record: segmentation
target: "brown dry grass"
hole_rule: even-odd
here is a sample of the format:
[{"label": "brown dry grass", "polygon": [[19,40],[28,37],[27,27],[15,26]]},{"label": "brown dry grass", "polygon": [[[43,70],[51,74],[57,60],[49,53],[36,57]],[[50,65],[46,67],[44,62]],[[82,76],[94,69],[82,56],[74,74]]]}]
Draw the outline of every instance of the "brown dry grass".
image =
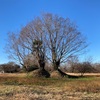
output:
[{"label": "brown dry grass", "polygon": [[[100,77],[100,73],[84,73],[84,76],[91,77]],[[66,74],[73,75],[80,76],[82,74],[80,73],[68,73]]]},{"label": "brown dry grass", "polygon": [[0,100],[100,100],[100,77],[89,77],[76,79],[60,78],[47,78],[49,79],[41,78],[35,78],[33,77],[29,74],[0,74]]}]

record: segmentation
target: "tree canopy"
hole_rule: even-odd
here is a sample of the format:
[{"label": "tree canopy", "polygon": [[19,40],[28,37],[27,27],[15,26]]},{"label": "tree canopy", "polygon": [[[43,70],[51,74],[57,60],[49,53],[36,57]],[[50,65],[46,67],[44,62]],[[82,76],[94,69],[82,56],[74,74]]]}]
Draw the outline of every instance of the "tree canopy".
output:
[{"label": "tree canopy", "polygon": [[[67,61],[70,57],[78,55],[84,50],[87,46],[86,40],[83,34],[79,31],[77,26],[75,23],[71,22],[69,18],[64,18],[60,16],[51,14],[52,13],[47,13],[43,14],[39,17],[34,18],[31,22],[30,22],[24,27],[20,29],[22,30],[18,33],[12,33],[14,32],[9,33],[9,38],[8,43],[6,47],[9,54],[11,58],[12,58],[18,61],[22,64],[23,64],[25,57],[33,52],[33,44],[34,46],[36,45],[36,41],[42,41],[37,43],[39,43],[39,45],[42,45],[42,51],[45,56],[45,60],[48,61],[52,62],[53,65],[55,70],[57,70],[61,63],[63,63]],[[35,41],[34,43],[32,42]]]}]

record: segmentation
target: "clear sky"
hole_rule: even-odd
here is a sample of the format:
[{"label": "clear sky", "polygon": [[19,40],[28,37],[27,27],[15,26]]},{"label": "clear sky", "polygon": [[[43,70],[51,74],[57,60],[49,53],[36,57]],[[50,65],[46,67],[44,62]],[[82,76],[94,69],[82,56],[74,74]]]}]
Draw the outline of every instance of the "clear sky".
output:
[{"label": "clear sky", "polygon": [[7,34],[9,31],[13,31],[15,32],[19,30],[20,30],[21,26],[23,26],[25,25],[35,17],[41,15],[41,13],[46,12],[57,14],[63,17],[68,17],[74,22],[78,25],[79,30],[87,37],[88,43],[90,43],[89,47],[88,48],[88,53],[84,55],[84,57],[91,56],[93,57],[94,62],[96,62],[100,61],[100,0],[0,0],[0,37],[0,64],[3,63],[7,63],[9,60],[4,50],[5,45],[7,36]]}]

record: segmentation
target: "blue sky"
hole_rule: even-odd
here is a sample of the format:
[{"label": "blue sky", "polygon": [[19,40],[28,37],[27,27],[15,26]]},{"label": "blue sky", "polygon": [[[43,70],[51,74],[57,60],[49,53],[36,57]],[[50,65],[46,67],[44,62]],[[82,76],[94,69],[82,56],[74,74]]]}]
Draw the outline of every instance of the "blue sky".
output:
[{"label": "blue sky", "polygon": [[90,43],[89,47],[87,48],[89,52],[82,57],[85,58],[92,55],[94,62],[99,62],[100,60],[100,22],[100,0],[0,0],[0,37],[0,64],[2,63],[6,63],[10,60],[7,57],[7,55],[4,50],[5,45],[7,36],[7,33],[12,31],[15,32],[19,30],[22,26],[26,25],[26,24],[37,16],[41,15],[41,13],[46,12],[57,14],[63,17],[68,17],[74,22],[77,24],[78,28],[87,38],[88,43]]}]

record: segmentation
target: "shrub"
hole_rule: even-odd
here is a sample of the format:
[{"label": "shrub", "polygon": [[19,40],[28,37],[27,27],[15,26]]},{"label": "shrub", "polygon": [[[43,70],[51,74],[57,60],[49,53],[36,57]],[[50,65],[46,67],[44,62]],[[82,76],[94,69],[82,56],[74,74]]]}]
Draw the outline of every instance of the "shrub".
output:
[{"label": "shrub", "polygon": [[20,66],[14,63],[10,62],[11,63],[3,64],[1,65],[3,70],[4,70],[5,73],[10,73],[19,72],[20,70]]},{"label": "shrub", "polygon": [[94,68],[90,62],[84,62],[82,63],[75,63],[71,66],[71,70],[73,68],[74,69],[73,72],[81,73],[82,76],[84,73],[89,73],[94,72],[95,69]]},{"label": "shrub", "polygon": [[28,66],[26,70],[29,72],[33,71],[39,68],[38,67],[37,65],[32,65],[34,66]]}]

